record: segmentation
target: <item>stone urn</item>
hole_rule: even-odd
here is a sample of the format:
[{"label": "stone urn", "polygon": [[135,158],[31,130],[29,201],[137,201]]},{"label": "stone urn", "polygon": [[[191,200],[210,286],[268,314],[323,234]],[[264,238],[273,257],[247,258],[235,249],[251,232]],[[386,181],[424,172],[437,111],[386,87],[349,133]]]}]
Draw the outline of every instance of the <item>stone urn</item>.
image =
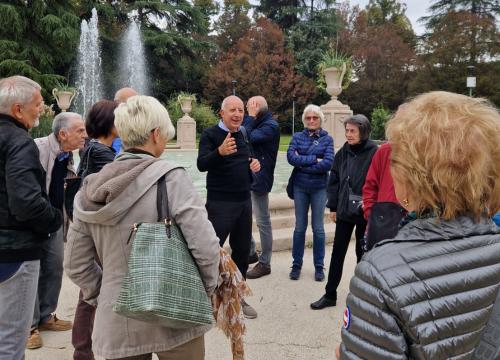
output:
[{"label": "stone urn", "polygon": [[55,87],[52,92],[53,95],[56,101],[59,108],[60,108],[62,112],[66,112],[67,110],[71,105],[71,103],[74,98],[76,94],[76,90],[59,90]]},{"label": "stone urn", "polygon": [[179,95],[178,100],[180,104],[182,112],[183,110],[184,115],[188,116],[189,114],[192,110],[192,105],[193,97],[191,96],[180,96]]},{"label": "stone urn", "polygon": [[336,67],[329,67],[323,70],[326,84],[326,89],[327,93],[331,96],[330,102],[338,102],[337,98],[342,91],[342,82],[346,72],[346,65],[344,62],[340,68]]}]

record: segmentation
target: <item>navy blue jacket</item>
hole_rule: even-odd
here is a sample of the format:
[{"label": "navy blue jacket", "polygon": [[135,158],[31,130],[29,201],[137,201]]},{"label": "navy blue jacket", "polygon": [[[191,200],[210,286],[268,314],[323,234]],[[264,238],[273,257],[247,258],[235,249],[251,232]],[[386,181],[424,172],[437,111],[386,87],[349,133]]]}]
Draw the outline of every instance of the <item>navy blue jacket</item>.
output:
[{"label": "navy blue jacket", "polygon": [[[334,157],[334,152],[333,139],[326,130],[320,129],[319,137],[313,136],[309,136],[309,130],[305,129],[303,131],[295,134],[292,139],[287,152],[287,157],[289,164],[299,169],[294,179],[294,184],[304,188],[315,189],[326,188],[328,175],[333,163]],[[322,162],[317,160],[322,158]]]},{"label": "navy blue jacket", "polygon": [[272,116],[271,112],[266,112],[256,117],[246,116],[243,124],[247,130],[248,138],[252,148],[254,157],[259,160],[261,166],[261,170],[254,174],[254,180],[250,189],[257,193],[269,193],[272,189],[274,178],[274,171],[276,163],[278,148],[279,150],[280,132],[278,122]]}]

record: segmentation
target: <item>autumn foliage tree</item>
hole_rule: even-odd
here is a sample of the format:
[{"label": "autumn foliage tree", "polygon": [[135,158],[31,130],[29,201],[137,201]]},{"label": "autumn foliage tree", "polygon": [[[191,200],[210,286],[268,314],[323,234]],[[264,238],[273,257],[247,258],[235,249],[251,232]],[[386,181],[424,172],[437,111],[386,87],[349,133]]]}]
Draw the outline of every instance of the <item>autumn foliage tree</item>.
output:
[{"label": "autumn foliage tree", "polygon": [[410,29],[402,33],[400,23],[391,21],[392,17],[388,16],[386,21],[374,21],[369,17],[373,11],[373,6],[370,12],[354,8],[344,12],[345,28],[339,35],[339,45],[341,51],[352,56],[355,75],[354,80],[342,96],[355,112],[369,115],[376,106],[382,105],[394,111],[405,100],[408,95],[410,81],[413,75],[411,69],[415,66],[416,56],[415,51],[412,46],[407,40],[407,34]]},{"label": "autumn foliage tree", "polygon": [[286,47],[283,33],[278,26],[265,18],[260,18],[226,55],[221,57],[220,61],[215,66],[209,70],[205,86],[204,96],[216,108],[224,98],[232,93],[232,80],[236,80],[236,94],[245,101],[250,97],[256,95],[262,95],[267,99],[269,108],[279,119],[283,128],[287,128],[287,121],[291,118],[292,102],[294,96],[299,110],[309,101],[317,95],[314,82],[298,74],[295,70],[295,62],[292,52]]}]

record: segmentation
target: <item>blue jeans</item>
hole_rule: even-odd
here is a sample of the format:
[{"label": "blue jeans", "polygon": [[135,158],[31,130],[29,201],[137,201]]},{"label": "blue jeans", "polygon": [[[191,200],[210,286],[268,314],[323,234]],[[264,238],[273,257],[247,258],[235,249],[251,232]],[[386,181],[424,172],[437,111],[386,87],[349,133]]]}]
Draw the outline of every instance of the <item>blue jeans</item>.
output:
[{"label": "blue jeans", "polygon": [[40,264],[40,260],[24,261],[17,272],[11,277],[0,283],[0,359],[21,360],[25,358],[25,349],[30,330],[38,282]]},{"label": "blue jeans", "polygon": [[62,283],[63,273],[64,239],[63,241],[63,227],[61,226],[58,231],[51,233],[49,239],[43,242],[42,249],[42,256],[40,262],[40,273],[38,283],[38,295],[35,302],[33,319],[32,323],[32,327],[37,327],[47,321],[52,313],[56,310]]},{"label": "blue jeans", "polygon": [[303,259],[305,242],[305,234],[308,224],[308,216],[309,208],[311,208],[312,215],[311,215],[313,235],[313,252],[314,266],[317,268],[323,268],[324,264],[325,246],[324,215],[326,204],[326,189],[307,189],[294,184],[294,192],[295,214],[296,221],[295,228],[293,235],[293,246],[292,253],[294,266],[301,268],[303,263]]},{"label": "blue jeans", "polygon": [[[251,193],[252,207],[253,213],[259,232],[262,252],[259,258],[259,262],[265,265],[270,265],[271,260],[273,239],[271,220],[269,210],[269,194],[267,193],[260,194],[252,191]],[[255,254],[255,241],[253,237],[251,239],[251,244],[250,255]]]}]

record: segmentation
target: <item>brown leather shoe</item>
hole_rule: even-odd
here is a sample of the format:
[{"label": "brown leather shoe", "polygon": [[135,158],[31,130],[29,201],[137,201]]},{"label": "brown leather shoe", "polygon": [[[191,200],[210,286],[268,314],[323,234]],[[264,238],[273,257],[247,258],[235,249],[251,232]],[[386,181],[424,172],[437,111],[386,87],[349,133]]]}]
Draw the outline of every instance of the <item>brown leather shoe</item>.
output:
[{"label": "brown leather shoe", "polygon": [[34,329],[31,329],[29,337],[27,341],[26,348],[29,349],[37,349],[42,347],[43,345],[42,339],[38,329],[36,328],[32,328]]},{"label": "brown leather shoe", "polygon": [[38,329],[41,331],[64,331],[71,330],[72,328],[72,322],[70,321],[62,320],[57,318],[55,314],[51,314],[50,319],[42,324],[40,324]]},{"label": "brown leather shoe", "polygon": [[266,275],[269,275],[271,272],[271,267],[270,265],[266,265],[259,262],[251,269],[251,270],[247,272],[246,277],[249,279],[256,279]]}]

